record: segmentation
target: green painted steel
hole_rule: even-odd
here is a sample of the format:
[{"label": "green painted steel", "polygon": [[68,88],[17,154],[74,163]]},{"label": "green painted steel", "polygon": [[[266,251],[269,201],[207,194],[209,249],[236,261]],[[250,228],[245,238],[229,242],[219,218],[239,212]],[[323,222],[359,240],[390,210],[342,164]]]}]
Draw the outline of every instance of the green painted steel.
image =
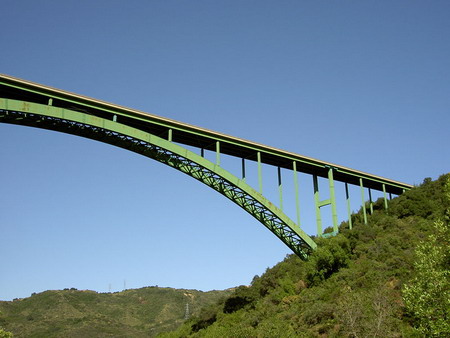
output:
[{"label": "green painted steel", "polygon": [[228,198],[249,213],[276,235],[281,240],[295,253],[304,259],[317,247],[314,241],[279,209],[263,196],[243,181],[217,165],[194,153],[170,141],[135,128],[110,120],[84,113],[52,106],[23,101],[0,98],[0,122],[38,127],[81,136],[111,144],[149,157],[174,168],[200,181]]},{"label": "green painted steel", "polygon": [[278,178],[278,183],[279,201],[279,206],[282,211],[283,211],[283,198],[282,183],[281,172],[281,168],[279,167],[277,168]]},{"label": "green painted steel", "polygon": [[157,130],[152,134],[159,135],[171,128],[174,132],[174,142],[203,149],[214,150],[214,142],[221,141],[221,153],[242,158],[256,160],[256,153],[260,153],[262,163],[278,166],[292,171],[292,161],[296,161],[298,171],[304,173],[326,178],[328,174],[327,169],[332,166],[335,170],[333,180],[351,184],[358,185],[360,178],[364,179],[366,187],[381,191],[384,183],[388,193],[400,194],[405,190],[411,189],[412,185],[399,182],[338,165],[322,161],[242,139],[165,118],[68,92],[6,75],[0,73],[0,87],[1,97],[44,104],[52,100],[52,105],[64,108],[72,108],[79,111],[84,111],[91,115],[113,119],[114,114],[119,122],[145,131],[150,130]]},{"label": "green painted steel", "polygon": [[[314,198],[315,204],[316,217],[317,229],[317,235],[320,236],[326,235],[327,236],[333,235],[338,233],[338,221],[336,204],[333,174],[333,168],[328,168],[328,174],[329,188],[330,198],[321,201],[320,198],[318,179],[317,175],[313,175]],[[333,232],[330,234],[323,234],[323,229],[321,213],[321,207],[331,205],[332,222],[333,226]]]},{"label": "green painted steel", "polygon": [[[300,228],[300,213],[298,173],[313,175],[317,230],[317,235],[325,237],[336,234],[338,230],[336,206],[335,184],[336,180],[345,184],[350,229],[352,228],[348,184],[360,185],[364,218],[367,225],[367,208],[364,193],[365,188],[369,189],[370,212],[373,212],[371,189],[383,191],[385,208],[388,208],[386,193],[391,199],[393,194],[398,195],[413,187],[407,184],[315,159],[176,121],[49,87],[0,74],[0,122],[28,125],[41,128],[56,130],[98,140],[136,152],[159,161],[189,175],[206,184],[227,197],[251,214],[269,229],[296,253],[304,259],[316,245]],[[282,169],[293,171],[297,225],[283,213],[283,189],[281,173]],[[279,208],[275,206],[263,196],[262,164],[276,166],[278,171]],[[221,168],[221,158],[223,154],[242,159],[242,180]],[[245,160],[257,162],[259,192],[246,184]],[[333,233],[324,235],[320,208],[331,204]],[[328,179],[330,198],[320,201],[318,177]],[[216,153],[214,163],[205,159],[205,150]],[[182,146],[189,146],[200,149],[200,156],[190,151]]]},{"label": "green painted steel", "polygon": [[333,168],[329,168],[328,173],[329,186],[330,194],[330,202],[332,210],[332,214],[333,232],[336,233],[338,232],[338,221],[336,203],[335,192],[333,174]]},{"label": "green painted steel", "polygon": [[319,190],[318,181],[317,175],[313,175],[314,198],[315,204],[316,217],[317,235],[320,236],[323,234],[322,224],[320,208],[322,204],[320,200]]},{"label": "green painted steel", "polygon": [[366,224],[368,223],[367,218],[366,208],[366,204],[364,190],[363,180],[364,179],[360,178],[361,198],[362,196],[362,207],[363,211],[364,223]]},{"label": "green painted steel", "polygon": [[294,182],[295,200],[296,212],[297,220],[297,224],[300,228],[301,227],[300,216],[300,212],[299,193],[298,175],[297,172],[297,166],[295,161],[293,161],[293,166]]},{"label": "green painted steel", "polygon": [[384,205],[386,212],[388,209],[388,203],[386,193],[386,188],[384,183],[383,186],[383,191]]},{"label": "green painted steel", "polygon": [[216,143],[216,163],[219,167],[220,165],[220,143],[218,140]]},{"label": "green painted steel", "polygon": [[262,195],[263,193],[263,188],[262,173],[261,156],[261,152],[257,152],[257,156],[258,170],[258,175],[259,191]]},{"label": "green painted steel", "polygon": [[348,185],[346,182],[345,185],[346,198],[347,206],[348,220],[349,226],[350,231],[352,228],[351,208],[350,198],[349,194]]}]

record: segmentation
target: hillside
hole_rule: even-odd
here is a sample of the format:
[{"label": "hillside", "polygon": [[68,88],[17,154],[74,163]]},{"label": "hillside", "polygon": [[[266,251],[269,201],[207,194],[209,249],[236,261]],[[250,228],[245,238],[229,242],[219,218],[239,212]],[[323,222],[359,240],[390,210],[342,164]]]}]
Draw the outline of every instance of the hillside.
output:
[{"label": "hillside", "polygon": [[[231,290],[205,292],[152,287],[110,294],[73,290],[49,291],[11,302],[0,302],[0,327],[13,332],[16,337],[149,337],[157,335],[164,338],[197,337],[424,337],[450,337],[448,318],[450,314],[450,245],[450,173],[434,181],[425,179],[423,184],[390,201],[388,213],[384,209],[383,199],[374,203],[374,214],[368,216],[368,224],[364,225],[362,210],[352,216],[353,230],[348,230],[348,222],[341,223],[339,235],[327,239],[316,238],[319,247],[306,262],[293,255],[288,255],[284,261],[269,269],[261,276],[255,276],[250,286],[241,286]],[[185,319],[186,303],[190,304],[190,319]]]},{"label": "hillside", "polygon": [[230,294],[232,290],[203,292],[195,290],[189,290],[153,287],[140,288],[114,293],[99,293],[87,290],[81,291],[75,289],[43,292],[27,298],[15,300],[11,302],[0,301],[0,327],[13,333],[15,337],[152,337],[160,332],[175,329],[185,321],[186,304],[189,304],[189,316],[198,314],[201,308],[210,304],[216,303],[220,298]]},{"label": "hillside", "polygon": [[450,255],[449,250],[450,228],[450,175],[446,174],[434,182],[427,178],[423,184],[390,201],[388,213],[384,210],[382,200],[375,202],[373,215],[368,216],[368,226],[363,223],[362,210],[352,216],[353,230],[348,230],[348,223],[341,223],[339,235],[328,239],[316,239],[319,247],[306,263],[297,257],[289,254],[284,261],[269,269],[261,277],[255,276],[250,287],[241,286],[228,298],[202,310],[199,316],[190,319],[175,332],[162,334],[165,338],[194,337],[419,337],[427,336],[450,337],[449,317],[450,313]]}]

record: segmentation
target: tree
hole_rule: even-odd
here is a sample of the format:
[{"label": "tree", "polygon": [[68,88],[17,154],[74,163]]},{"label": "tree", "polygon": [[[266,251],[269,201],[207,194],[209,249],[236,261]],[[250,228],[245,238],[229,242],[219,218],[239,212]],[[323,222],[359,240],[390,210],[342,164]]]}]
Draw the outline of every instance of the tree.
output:
[{"label": "tree", "polygon": [[397,330],[399,322],[395,315],[397,308],[394,290],[389,288],[384,285],[377,285],[379,286],[368,290],[367,289],[353,290],[349,287],[344,289],[335,309],[335,316],[340,324],[341,333],[346,336],[355,338],[364,337],[393,337],[397,336]]},{"label": "tree", "polygon": [[[423,241],[416,249],[416,260],[414,264],[416,273],[414,278],[403,287],[403,297],[406,308],[413,318],[415,327],[426,336],[446,337],[450,336],[450,242],[450,225],[447,218],[445,221],[439,220],[434,223],[435,233],[429,236],[427,241]],[[446,185],[446,198],[450,201],[450,178]]]}]

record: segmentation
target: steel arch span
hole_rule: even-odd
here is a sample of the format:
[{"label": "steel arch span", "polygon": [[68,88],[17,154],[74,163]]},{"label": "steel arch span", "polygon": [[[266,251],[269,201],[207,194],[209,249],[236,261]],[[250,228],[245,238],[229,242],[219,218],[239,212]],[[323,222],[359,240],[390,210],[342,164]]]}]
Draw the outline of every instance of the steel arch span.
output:
[{"label": "steel arch span", "polygon": [[[372,190],[383,192],[384,206],[388,210],[387,194],[401,194],[406,190],[412,189],[411,185],[301,155],[150,114],[31,82],[0,74],[0,122],[37,127],[76,135],[114,145],[146,156],[178,170],[198,180],[228,198],[249,213],[272,232],[295,253],[305,260],[316,247],[314,241],[301,229],[298,178],[297,173],[310,175],[313,180],[314,207],[316,215],[317,236],[328,236],[338,233],[338,223],[335,188],[335,181],[344,182],[349,228],[352,228],[350,196],[348,185],[359,186],[364,222],[368,223],[367,212],[373,213]],[[276,206],[263,195],[262,165],[276,166],[278,175],[279,207]],[[282,171],[288,171],[294,175],[293,189],[295,194],[296,223],[283,212]],[[242,161],[242,173],[241,179],[222,168],[219,160],[222,154],[227,155]],[[252,161],[257,164],[259,189],[256,190],[246,183],[245,161]],[[332,225],[332,233],[324,233],[321,212],[322,207],[331,207]],[[328,180],[329,198],[320,199],[318,178]],[[214,163],[204,158],[204,150],[216,153],[216,159]],[[199,155],[184,146],[193,147],[201,151]],[[365,200],[368,192],[369,203]]]},{"label": "steel arch span", "polygon": [[312,250],[316,248],[315,242],[296,224],[277,207],[257,191],[240,179],[216,164],[193,152],[174,143],[157,136],[123,124],[81,112],[30,102],[0,98],[0,122],[21,125],[29,126],[72,134],[99,141],[129,150],[153,159],[180,171],[207,185],[232,201],[250,214],[266,227],[300,257],[306,259]]}]

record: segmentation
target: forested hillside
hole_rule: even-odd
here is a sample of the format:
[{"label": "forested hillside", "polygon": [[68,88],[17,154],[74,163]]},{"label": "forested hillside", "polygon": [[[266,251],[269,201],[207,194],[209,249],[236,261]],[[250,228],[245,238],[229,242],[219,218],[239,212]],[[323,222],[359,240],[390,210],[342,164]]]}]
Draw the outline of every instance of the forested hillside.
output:
[{"label": "forested hillside", "polygon": [[175,332],[163,334],[162,337],[400,337],[450,337],[449,318],[450,307],[449,280],[450,252],[449,245],[450,175],[444,175],[436,181],[425,179],[424,183],[390,202],[388,212],[384,211],[383,200],[377,201],[374,206],[374,213],[368,217],[368,224],[364,225],[362,210],[352,216],[354,230],[348,230],[348,223],[340,224],[340,235],[327,239],[317,238],[318,248],[306,263],[294,255],[287,256],[284,261],[269,269],[261,277],[255,276],[250,286],[241,286],[227,299],[203,309],[200,315],[190,319]]},{"label": "forested hillside", "polygon": [[[368,216],[368,225],[364,224],[362,210],[352,216],[353,230],[348,230],[348,223],[341,223],[339,235],[326,239],[317,237],[318,248],[306,262],[293,255],[288,255],[284,261],[269,269],[261,276],[255,276],[250,286],[241,286],[232,290],[205,292],[152,287],[110,294],[73,290],[49,291],[11,302],[0,302],[0,327],[13,332],[15,337],[149,337],[157,335],[167,338],[194,337],[420,337],[450,337],[449,315],[450,311],[450,254],[449,250],[450,228],[450,173],[435,181],[425,179],[423,184],[390,201],[388,211],[384,210],[384,200],[374,202],[374,214]],[[8,337],[0,328],[0,337]],[[185,304],[190,304],[187,317]],[[163,333],[171,329],[178,329],[172,332]]]},{"label": "forested hillside", "polygon": [[[175,329],[183,323],[185,318],[199,313],[201,308],[210,304],[217,302],[219,298],[230,294],[232,290],[203,292],[195,290],[188,290],[154,287],[144,287],[146,288],[128,290],[114,293],[99,293],[92,291],[71,289],[43,292],[24,299],[18,299],[11,302],[0,302],[0,327],[13,333],[15,337],[72,337],[76,338],[93,337],[152,337],[160,332]],[[1,328],[0,338],[3,338]]]}]

